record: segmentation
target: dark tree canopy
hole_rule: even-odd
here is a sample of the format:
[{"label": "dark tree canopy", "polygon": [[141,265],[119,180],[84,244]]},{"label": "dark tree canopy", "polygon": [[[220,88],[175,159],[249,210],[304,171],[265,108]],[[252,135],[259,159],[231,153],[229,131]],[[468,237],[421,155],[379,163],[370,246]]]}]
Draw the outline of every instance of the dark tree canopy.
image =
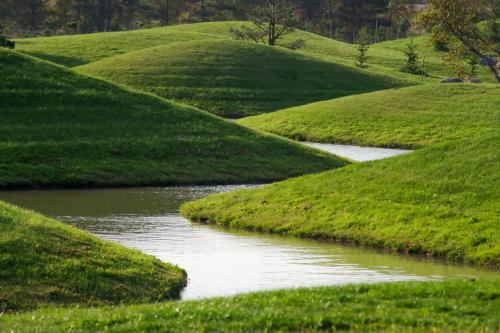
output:
[{"label": "dark tree canopy", "polygon": [[[117,31],[147,28],[185,23],[228,20],[247,20],[250,15],[257,19],[274,4],[278,12],[274,15],[277,19],[277,26],[286,27],[286,31],[281,32],[279,27],[266,38],[268,43],[278,40],[291,28],[298,28],[353,43],[360,28],[366,26],[373,35],[377,27],[377,35],[382,35],[380,39],[389,39],[405,37],[409,29],[408,25],[414,14],[414,0],[261,0],[49,0],[1,0],[0,5],[0,21],[5,27],[5,35],[12,37],[85,33],[104,31]],[[259,25],[268,25],[270,20],[266,20]]]}]

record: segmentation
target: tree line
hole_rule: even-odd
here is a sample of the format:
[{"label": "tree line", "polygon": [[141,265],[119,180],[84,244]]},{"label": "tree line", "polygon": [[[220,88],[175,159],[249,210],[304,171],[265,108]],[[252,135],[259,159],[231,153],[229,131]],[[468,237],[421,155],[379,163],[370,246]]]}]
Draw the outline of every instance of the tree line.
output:
[{"label": "tree line", "polygon": [[[266,0],[93,0],[1,0],[0,5],[0,27],[5,35],[12,37],[88,33],[97,32],[130,30],[197,22],[229,20],[247,20],[252,13],[266,5]],[[415,0],[279,0],[287,3],[293,10],[295,27],[344,41],[353,42],[361,28],[368,27],[375,41],[405,37],[410,29],[416,6],[423,2]]]}]

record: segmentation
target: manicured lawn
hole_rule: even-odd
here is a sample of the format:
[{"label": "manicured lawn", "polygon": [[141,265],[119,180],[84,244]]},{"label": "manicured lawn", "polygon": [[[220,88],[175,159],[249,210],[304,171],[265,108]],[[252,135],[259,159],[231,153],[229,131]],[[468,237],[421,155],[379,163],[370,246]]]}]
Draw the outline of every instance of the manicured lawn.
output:
[{"label": "manicured lawn", "polygon": [[252,230],[305,237],[345,241],[398,251],[444,257],[451,261],[463,261],[476,264],[498,267],[500,263],[500,239],[498,213],[500,209],[500,156],[498,152],[500,136],[483,134],[474,137],[441,144],[409,154],[375,162],[358,164],[319,174],[292,179],[258,188],[211,196],[201,200],[185,204],[181,208],[182,214],[193,220]]},{"label": "manicured lawn", "polygon": [[[228,38],[229,26],[225,23],[206,23],[202,24],[189,24],[169,27],[119,32],[111,32],[76,35],[47,37],[25,38],[16,40],[16,50],[69,67],[77,66],[100,60],[109,57],[158,45],[168,44],[183,41],[203,40],[215,38]],[[221,36],[218,32],[222,29],[225,33]]]},{"label": "manicured lawn", "polygon": [[[148,255],[105,241],[62,223],[27,210],[0,202],[0,312],[25,310],[47,305],[66,305],[70,304],[93,305],[120,303],[134,303],[153,302],[177,298],[187,281],[185,272],[179,268],[162,262]],[[0,331],[4,333],[4,326],[0,323]]]},{"label": "manicured lawn", "polygon": [[373,146],[414,148],[427,147],[440,143],[473,136],[477,134],[496,133],[500,127],[500,85],[480,85],[462,84],[456,85],[430,84],[399,89],[393,89],[310,104],[263,115],[243,119],[238,122],[246,126],[302,141],[334,143],[344,143]]},{"label": "manicured lawn", "polygon": [[[20,51],[68,66],[72,67],[86,64],[110,57],[156,46],[188,41],[226,40],[233,38],[229,32],[231,27],[237,27],[249,23],[230,21],[228,22],[212,22],[181,25],[159,28],[120,32],[113,32],[66,36],[27,38],[16,40],[16,48]],[[354,45],[334,40],[308,32],[297,30],[280,44],[285,44],[300,38],[306,41],[305,46],[295,52],[315,57],[321,60],[354,67],[354,58],[357,49]],[[410,39],[403,39],[374,44],[370,49],[369,54],[368,68],[363,70],[370,73],[386,75],[415,83],[420,82],[420,77],[400,72],[400,67],[405,63],[405,56],[403,51]],[[454,75],[448,67],[443,65],[444,52],[436,51],[433,46],[428,46],[426,36],[415,37],[415,42],[418,46],[417,51],[421,57],[426,53],[426,71],[432,76],[425,81],[433,81]],[[493,81],[486,69],[481,67],[479,73],[481,79]]]},{"label": "manicured lawn", "polygon": [[406,81],[372,73],[366,73],[352,67],[325,61],[282,48],[241,41],[214,39],[163,45],[104,59],[81,67],[76,67],[78,71],[97,76],[138,89],[153,93],[159,96],[192,105],[224,117],[235,118],[277,110],[286,107],[305,104],[310,102],[394,87],[408,85]]},{"label": "manicured lawn", "polygon": [[172,103],[153,96],[128,90],[109,83],[90,78],[55,65],[7,50],[0,50],[0,101],[0,188],[132,186],[137,185],[238,183],[265,182],[333,168],[344,165],[345,161],[274,136],[258,133],[192,108]]},{"label": "manicured lawn", "polygon": [[500,284],[498,280],[484,280],[472,281],[451,280],[444,282],[418,282],[304,289],[251,294],[228,298],[211,299],[199,301],[166,303],[153,305],[139,305],[120,307],[106,307],[94,309],[48,309],[26,314],[0,316],[0,326],[7,332],[208,332],[327,332],[336,331],[359,332],[474,332],[490,333],[497,332],[500,324],[500,319],[497,314],[500,310]]}]

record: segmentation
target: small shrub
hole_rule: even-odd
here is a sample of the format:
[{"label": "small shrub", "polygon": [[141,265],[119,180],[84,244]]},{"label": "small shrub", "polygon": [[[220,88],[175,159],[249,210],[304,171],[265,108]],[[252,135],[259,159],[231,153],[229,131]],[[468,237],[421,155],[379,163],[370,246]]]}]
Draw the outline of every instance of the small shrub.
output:
[{"label": "small shrub", "polygon": [[13,48],[15,47],[15,42],[8,40],[7,37],[3,36],[3,33],[4,27],[0,22],[0,47]]},{"label": "small shrub", "polygon": [[5,37],[4,36],[0,36],[0,47],[4,47],[13,49],[14,47],[15,49],[15,42],[9,40]]},{"label": "small shrub", "polygon": [[414,41],[412,37],[409,44],[407,44],[406,48],[407,49],[403,51],[407,58],[405,65],[401,68],[401,71],[407,73],[416,74],[414,75],[419,75],[423,74],[423,71],[419,63],[419,57],[417,51],[417,46]]},{"label": "small shrub", "polygon": [[366,64],[368,57],[367,53],[370,46],[370,36],[366,27],[364,27],[358,32],[357,41],[356,39],[358,46],[358,54],[355,58],[355,62],[356,66],[360,68],[364,68],[367,67]]}]

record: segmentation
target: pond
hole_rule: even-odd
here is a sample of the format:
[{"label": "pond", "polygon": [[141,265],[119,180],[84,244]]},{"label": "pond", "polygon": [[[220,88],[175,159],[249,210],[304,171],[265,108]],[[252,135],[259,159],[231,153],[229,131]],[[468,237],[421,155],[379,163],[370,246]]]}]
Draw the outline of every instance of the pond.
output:
[{"label": "pond", "polygon": [[225,296],[245,292],[297,287],[395,281],[440,279],[452,277],[489,275],[493,273],[466,266],[449,265],[432,259],[391,254],[359,248],[323,242],[229,230],[190,222],[179,215],[178,209],[183,202],[203,197],[209,194],[237,189],[242,186],[215,186],[207,187],[137,188],[86,190],[61,190],[0,192],[0,199],[53,217],[99,236],[142,251],[155,256],[166,262],[174,263],[186,269],[189,277],[188,285],[182,295],[183,299],[193,299],[215,296]]}]

